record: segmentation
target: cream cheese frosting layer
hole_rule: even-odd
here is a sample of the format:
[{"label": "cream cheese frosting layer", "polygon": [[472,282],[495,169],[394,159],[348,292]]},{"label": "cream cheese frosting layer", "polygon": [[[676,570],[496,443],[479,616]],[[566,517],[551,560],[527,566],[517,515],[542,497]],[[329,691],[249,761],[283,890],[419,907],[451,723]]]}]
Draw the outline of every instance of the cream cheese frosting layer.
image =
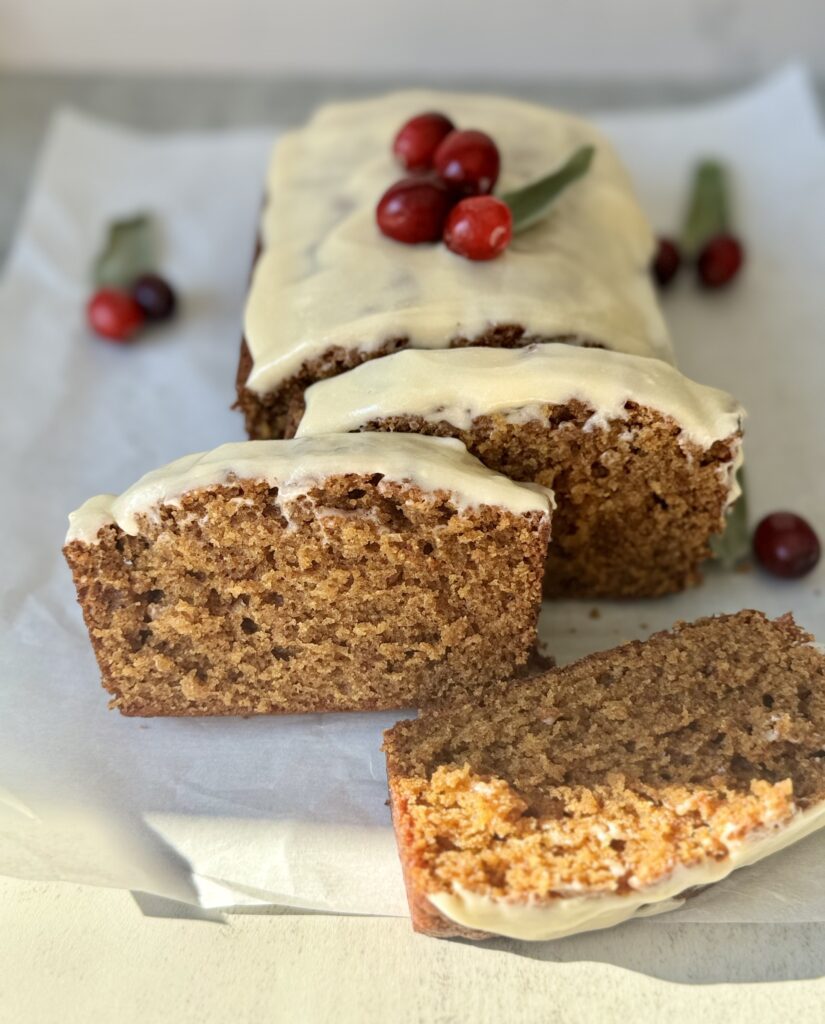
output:
[{"label": "cream cheese frosting layer", "polygon": [[93,544],[101,527],[114,523],[130,536],[139,534],[139,519],[164,505],[176,504],[185,493],[241,479],[262,479],[279,489],[279,501],[285,505],[325,478],[347,474],[368,475],[380,473],[390,480],[410,483],[427,491],[447,491],[458,507],[499,506],[517,513],[538,512],[547,515],[552,507],[552,492],[536,485],[516,483],[485,468],[459,441],[448,439],[378,433],[372,434],[336,434],[291,440],[253,441],[226,444],[212,451],[185,456],[144,476],[120,496],[102,495],[91,498],[70,515],[66,543],[76,540]]},{"label": "cream cheese frosting layer", "polygon": [[[648,272],[654,241],[625,171],[610,144],[591,124],[552,109],[498,97],[433,91],[411,91],[321,108],[304,128],[284,135],[276,146],[267,179],[267,201],[261,223],[262,252],[256,264],[245,313],[245,336],[254,362],[246,387],[262,395],[333,346],[373,351],[389,340],[404,338],[415,348],[444,348],[455,338],[474,338],[496,325],[523,325],[528,336],[592,340],[613,349],[672,361],[672,349]],[[445,112],[459,127],[486,130],[495,140],[503,157],[498,193],[525,185],[559,167],[580,145],[593,144],[597,151],[588,173],[562,193],[547,218],[517,236],[501,258],[476,263],[453,254],[442,244],[408,246],[388,239],[377,230],[374,208],[384,191],[404,174],[390,153],[394,135],[408,117],[432,108]]]},{"label": "cream cheese frosting layer", "polygon": [[461,348],[436,351],[408,350],[364,363],[345,373],[314,384],[305,393],[306,409],[296,434],[300,436],[356,430],[373,420],[400,415],[416,416],[432,422],[444,420],[466,431],[478,416],[500,413],[519,423],[538,416],[543,405],[579,400],[593,410],[592,428],[627,418],[625,402],[632,401],[673,418],[682,427],[682,436],[703,448],[739,432],[745,411],[728,393],[694,382],[663,361],[603,350],[560,345],[536,345],[521,349]]},{"label": "cream cheese frosting layer", "polygon": [[610,894],[560,897],[546,902],[511,902],[472,892],[459,886],[452,892],[430,894],[429,900],[445,917],[467,928],[523,940],[552,940],[583,932],[607,928],[638,916],[648,916],[677,909],[684,902],[680,897],[688,890],[718,882],[740,868],[748,866],[789,846],[825,826],[825,803],[797,812],[791,820],[751,836],[740,843],[729,843],[729,856],[719,861],[711,860],[690,866],[679,866],[666,878],[657,884],[622,894]]}]

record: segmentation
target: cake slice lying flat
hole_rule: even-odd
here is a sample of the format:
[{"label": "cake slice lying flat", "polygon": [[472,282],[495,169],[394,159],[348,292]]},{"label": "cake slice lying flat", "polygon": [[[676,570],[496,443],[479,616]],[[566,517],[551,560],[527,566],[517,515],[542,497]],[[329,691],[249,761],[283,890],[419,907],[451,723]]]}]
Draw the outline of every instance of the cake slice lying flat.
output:
[{"label": "cake slice lying flat", "polygon": [[517,350],[471,348],[437,351],[407,351],[369,362],[310,388],[298,436],[353,430],[411,432],[460,438],[486,465],[519,481],[534,481],[553,488],[557,503],[545,585],[548,596],[653,596],[676,591],[699,580],[699,565],[710,554],[709,539],[723,529],[725,512],[738,493],[735,471],[741,459],[742,408],[729,394],[693,382],[664,361],[623,353],[561,345],[539,345]]},{"label": "cake slice lying flat", "polygon": [[453,439],[368,434],[226,445],[210,453],[188,456],[146,476],[118,498],[106,494],[92,499],[71,516],[65,551],[106,688],[113,694],[113,705],[128,715],[253,714],[404,707],[437,697],[449,685],[516,675],[533,652],[552,502],[548,491],[515,483],[486,469]]},{"label": "cake slice lying flat", "polygon": [[682,897],[772,853],[825,825],[825,659],[788,615],[771,622],[761,612],[746,612],[700,620],[524,681],[517,686],[498,684],[399,724],[385,734],[392,811],[414,927],[432,935],[480,938],[496,933],[522,939],[550,939],[617,924],[637,914],[675,908]]}]

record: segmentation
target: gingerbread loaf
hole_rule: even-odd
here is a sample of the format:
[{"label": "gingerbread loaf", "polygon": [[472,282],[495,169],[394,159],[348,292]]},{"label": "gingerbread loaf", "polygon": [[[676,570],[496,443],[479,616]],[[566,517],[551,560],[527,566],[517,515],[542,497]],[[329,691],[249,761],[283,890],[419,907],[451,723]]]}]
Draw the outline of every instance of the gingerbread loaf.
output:
[{"label": "gingerbread loaf", "polygon": [[555,490],[556,503],[545,585],[547,596],[598,597],[638,597],[662,595],[698,582],[711,537],[723,530],[726,511],[739,493],[735,472],[741,460],[742,408],[729,394],[693,382],[664,361],[598,349],[556,345],[539,345],[516,350],[470,348],[436,351],[405,351],[361,366],[308,388],[299,437],[334,431],[379,431],[412,432],[459,438],[485,465],[514,479],[539,483]]},{"label": "gingerbread loaf", "polygon": [[531,940],[551,939],[614,925],[638,915],[675,909],[687,895],[771,854],[825,826],[825,657],[788,615],[771,622],[760,612],[744,611],[687,624],[525,681],[516,689],[504,683],[454,696],[451,703],[426,710],[417,720],[401,722],[384,735],[392,811],[414,928],[432,935],[483,938],[492,934]]},{"label": "gingerbread loaf", "polygon": [[[556,110],[498,97],[427,91],[411,91],[321,108],[304,128],[285,134],[275,148],[266,184],[266,202],[259,230],[260,244],[244,315],[244,335],[237,377],[237,400],[251,438],[283,437],[301,416],[304,389],[315,382],[403,348],[428,349],[471,345],[512,347],[537,342],[557,342],[599,347],[672,361],[671,346],[648,272],[655,241],[625,172],[610,143],[589,123]],[[375,224],[375,203],[400,173],[390,149],[399,126],[421,110],[441,110],[459,124],[484,130],[496,140],[503,162],[497,191],[508,192],[549,174],[583,146],[593,146],[596,153],[587,174],[559,196],[549,216],[522,234],[517,234],[503,256],[484,264],[471,263],[439,244],[402,245],[382,235]]]},{"label": "gingerbread loaf", "polygon": [[106,689],[112,694],[112,705],[127,715],[238,715],[378,709],[419,705],[443,695],[449,687],[513,676],[524,670],[534,649],[552,501],[546,489],[514,483],[484,467],[456,440],[382,434],[351,434],[294,440],[229,444],[208,453],[185,457],[144,477],[120,496],[104,495],[91,499],[72,515],[64,549]]}]

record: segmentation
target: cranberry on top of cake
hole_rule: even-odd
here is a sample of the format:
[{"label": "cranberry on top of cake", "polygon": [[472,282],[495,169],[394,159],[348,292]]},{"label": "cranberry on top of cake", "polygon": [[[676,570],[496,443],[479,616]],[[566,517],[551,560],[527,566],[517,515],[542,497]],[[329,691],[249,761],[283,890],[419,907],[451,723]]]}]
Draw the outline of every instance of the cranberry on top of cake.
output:
[{"label": "cranberry on top of cake", "polygon": [[[610,143],[589,123],[555,110],[493,96],[413,91],[321,108],[304,128],[285,134],[276,146],[267,181],[267,201],[261,223],[262,252],[256,266],[245,314],[245,335],[252,362],[243,384],[250,393],[265,397],[315,360],[340,359],[343,352],[376,353],[394,339],[412,347],[446,347],[458,339],[474,340],[499,327],[517,327],[524,338],[579,340],[629,352],[672,360],[670,342],[648,274],[655,241],[625,172]],[[481,263],[459,257],[442,244],[400,246],[377,229],[374,205],[399,174],[391,143],[401,125],[421,111],[439,111],[456,126],[467,126],[494,139],[502,162],[496,188],[502,194],[545,176],[582,146],[594,146],[595,156],[587,174],[559,196],[547,218],[513,239],[501,257]]]}]

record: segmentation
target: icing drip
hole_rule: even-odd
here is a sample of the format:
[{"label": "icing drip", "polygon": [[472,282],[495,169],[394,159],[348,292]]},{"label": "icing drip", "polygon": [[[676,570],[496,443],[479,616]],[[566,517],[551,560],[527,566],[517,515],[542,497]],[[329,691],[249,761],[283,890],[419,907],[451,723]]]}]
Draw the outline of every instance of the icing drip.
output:
[{"label": "icing drip", "polygon": [[576,399],[594,410],[590,429],[606,426],[609,422],[626,418],[625,402],[632,401],[672,417],[681,426],[685,438],[704,448],[739,431],[744,411],[733,397],[722,391],[696,383],[665,362],[613,352],[562,345],[537,345],[521,349],[463,348],[430,352],[409,350],[367,362],[339,376],[320,381],[306,391],[306,410],[298,429],[298,436],[358,429],[370,420],[397,415],[419,416],[430,421],[446,420],[460,429],[468,429],[477,416],[501,412],[515,422],[528,422],[544,404],[561,404]]},{"label": "icing drip", "polygon": [[[446,421],[460,429],[469,429],[476,417],[497,413],[518,424],[541,416],[542,406],[578,400],[595,411],[584,429],[600,429],[627,416],[625,405],[629,400],[673,418],[683,428],[680,438],[705,449],[740,432],[744,411],[727,393],[694,382],[663,361],[598,349],[586,349],[563,345],[538,345],[522,349],[465,348],[437,351],[408,350],[365,363],[344,374],[316,383],[306,391],[306,410],[297,432],[299,436],[358,430],[371,421],[399,415],[417,416],[431,422]],[[739,494],[734,471],[741,462],[741,445],[737,441],[734,461],[722,471],[727,474],[730,502]]]},{"label": "icing drip", "polygon": [[286,504],[329,476],[381,474],[393,481],[408,481],[426,491],[447,491],[457,507],[500,506],[517,513],[538,512],[547,515],[552,507],[552,492],[535,485],[518,484],[485,468],[459,441],[411,435],[401,438],[393,434],[338,434],[284,441],[254,441],[226,444],[210,452],[186,456],[145,475],[120,496],[100,495],[92,498],[70,515],[66,543],[77,540],[93,544],[101,527],[114,523],[129,535],[138,535],[141,516],[148,515],[161,506],[177,503],[185,493],[239,479],[262,479],[279,489],[279,501]]}]

